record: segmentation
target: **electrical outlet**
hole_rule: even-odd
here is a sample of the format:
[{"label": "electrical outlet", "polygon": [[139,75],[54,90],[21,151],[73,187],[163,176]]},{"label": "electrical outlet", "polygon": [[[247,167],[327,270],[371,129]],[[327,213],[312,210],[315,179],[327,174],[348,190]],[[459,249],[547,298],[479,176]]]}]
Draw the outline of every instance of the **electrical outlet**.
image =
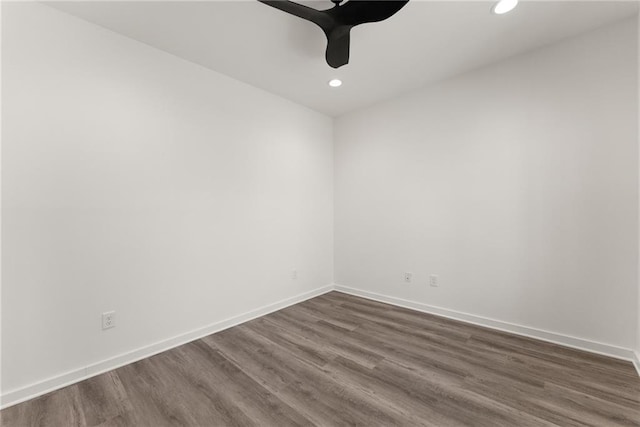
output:
[{"label": "electrical outlet", "polygon": [[106,312],[102,313],[102,328],[103,330],[115,327],[115,311],[109,311],[111,312]]},{"label": "electrical outlet", "polygon": [[438,275],[430,275],[429,280],[430,286],[433,287],[439,287],[439,279]]},{"label": "electrical outlet", "polygon": [[407,283],[412,283],[413,273],[409,272],[405,272],[404,275],[404,282]]},{"label": "electrical outlet", "polygon": [[291,279],[296,280],[298,276],[298,274],[297,270],[292,270],[291,277]]}]

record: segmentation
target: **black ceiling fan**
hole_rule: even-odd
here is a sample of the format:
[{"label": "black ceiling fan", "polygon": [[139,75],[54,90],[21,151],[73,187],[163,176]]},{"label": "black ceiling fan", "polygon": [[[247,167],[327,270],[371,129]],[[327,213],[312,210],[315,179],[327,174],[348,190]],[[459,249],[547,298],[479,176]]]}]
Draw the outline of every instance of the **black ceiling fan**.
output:
[{"label": "black ceiling fan", "polygon": [[326,10],[319,10],[287,0],[257,0],[263,3],[314,23],[323,30],[327,38],[326,60],[331,67],[338,68],[348,63],[349,59],[350,31],[354,26],[365,23],[382,21],[390,17],[400,10],[410,0],[349,0],[341,6],[342,0],[331,0],[334,4],[333,8]]}]

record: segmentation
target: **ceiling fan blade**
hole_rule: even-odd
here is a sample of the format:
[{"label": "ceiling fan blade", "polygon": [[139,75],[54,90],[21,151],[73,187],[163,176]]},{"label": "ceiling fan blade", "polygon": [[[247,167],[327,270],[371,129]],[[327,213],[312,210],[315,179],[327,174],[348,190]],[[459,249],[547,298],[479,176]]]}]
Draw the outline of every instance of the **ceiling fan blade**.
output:
[{"label": "ceiling fan blade", "polygon": [[331,15],[342,24],[353,26],[365,23],[382,21],[392,16],[408,3],[409,0],[393,0],[389,1],[381,0],[350,0],[343,5],[327,11],[327,13]]},{"label": "ceiling fan blade", "polygon": [[350,28],[345,28],[345,31],[337,31],[327,34],[327,47],[325,56],[328,64],[333,68],[338,68],[349,63],[350,39]]},{"label": "ceiling fan blade", "polygon": [[262,3],[314,23],[322,29],[327,38],[326,61],[334,69],[349,63],[350,30],[354,26],[365,23],[382,21],[393,15],[406,5],[409,0],[349,0],[343,5],[336,4],[333,8],[321,11],[289,0],[257,0]]},{"label": "ceiling fan blade", "polygon": [[312,22],[318,25],[323,29],[330,24],[331,19],[323,12],[301,4],[286,0],[257,0],[260,2],[293,15]]}]

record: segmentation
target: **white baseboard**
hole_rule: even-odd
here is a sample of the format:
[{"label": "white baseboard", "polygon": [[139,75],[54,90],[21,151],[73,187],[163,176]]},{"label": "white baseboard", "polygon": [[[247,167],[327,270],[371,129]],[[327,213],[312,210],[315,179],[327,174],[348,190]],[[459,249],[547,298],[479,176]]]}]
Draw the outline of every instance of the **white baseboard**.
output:
[{"label": "white baseboard", "polygon": [[470,314],[394,297],[335,284],[335,290],[344,293],[406,308],[464,322],[497,330],[544,341],[576,349],[633,362],[640,376],[640,364],[637,354],[633,350],[612,345],[529,327]]},{"label": "white baseboard", "polygon": [[291,297],[195,330],[107,359],[33,384],[3,393],[0,397],[0,409],[6,408],[103,373],[143,359],[234,326],[323,294],[333,290],[333,285],[328,285],[321,288]]},{"label": "white baseboard", "polygon": [[640,353],[636,351],[633,355],[633,363],[636,370],[639,376],[640,376]]},{"label": "white baseboard", "polygon": [[542,330],[461,312],[385,295],[339,285],[328,285],[321,288],[282,300],[207,326],[102,361],[23,387],[3,393],[0,397],[0,410],[92,377],[168,350],[187,343],[304,301],[334,290],[348,294],[460,321],[501,331],[507,332],[573,348],[632,362],[640,376],[640,354],[630,349]]}]

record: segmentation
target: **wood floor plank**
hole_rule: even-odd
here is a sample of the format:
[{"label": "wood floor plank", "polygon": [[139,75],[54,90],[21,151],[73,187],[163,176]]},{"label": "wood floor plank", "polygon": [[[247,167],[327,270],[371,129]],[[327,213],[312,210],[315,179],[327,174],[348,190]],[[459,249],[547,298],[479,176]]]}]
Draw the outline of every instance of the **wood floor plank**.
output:
[{"label": "wood floor plank", "polygon": [[277,325],[288,328],[290,333],[308,337],[319,343],[322,343],[324,347],[339,355],[370,367],[374,367],[383,358],[373,350],[369,350],[353,340],[349,340],[343,333],[348,331],[322,321],[317,321],[311,320],[305,316],[293,310],[282,310],[266,317],[267,320],[272,322]]},{"label": "wood floor plank", "polygon": [[282,399],[300,410],[316,424],[321,425],[327,423],[331,425],[341,424],[360,425],[398,425],[397,419],[382,408],[372,402],[370,398],[351,387],[331,380],[324,370],[313,366],[291,356],[276,344],[264,337],[251,331],[247,328],[240,327],[229,333],[206,341],[220,348],[250,375],[259,380]]},{"label": "wood floor plank", "polygon": [[444,427],[471,426],[640,426],[640,380],[631,363],[460,322],[337,292],[331,292],[318,297],[1,411],[1,426],[121,427],[126,426],[337,426],[350,425],[373,426],[433,426]]},{"label": "wood floor plank", "polygon": [[167,357],[161,354],[135,363],[116,370],[126,391],[131,404],[136,409],[132,416],[135,424],[164,426],[187,425],[195,425],[197,419],[185,405],[183,397],[189,390],[185,390],[184,383],[175,372],[167,369],[162,361]]},{"label": "wood floor plank", "polygon": [[[236,425],[276,425],[284,426],[307,425],[310,421],[292,408],[249,375],[240,367],[227,358],[219,351],[203,341],[196,341],[185,346],[185,351],[190,350],[189,354],[191,358],[185,361],[191,365],[200,367],[197,373],[190,369],[183,371],[190,372],[187,376],[191,382],[198,381],[209,390],[218,394],[211,401],[215,406],[222,398],[228,402],[228,406],[232,406],[243,415],[244,420]],[[236,424],[232,419],[224,424]],[[184,360],[179,364],[184,367]],[[247,418],[251,423],[245,422]]]},{"label": "wood floor plank", "polygon": [[77,384],[45,395],[31,401],[17,405],[8,409],[2,410],[1,418],[3,426],[63,426],[67,425],[76,426],[82,426],[87,425],[80,402],[80,398],[78,392],[78,386]]},{"label": "wood floor plank", "polygon": [[325,365],[335,358],[335,353],[323,347],[318,346],[318,343],[296,334],[292,334],[285,328],[276,326],[265,319],[257,319],[242,325],[247,328],[267,338],[285,349],[294,356],[310,364],[320,367],[327,366]]},{"label": "wood floor plank", "polygon": [[95,426],[127,420],[133,409],[120,378],[114,370],[105,374],[94,377],[77,384],[78,392],[80,403],[86,424],[90,426]]}]

